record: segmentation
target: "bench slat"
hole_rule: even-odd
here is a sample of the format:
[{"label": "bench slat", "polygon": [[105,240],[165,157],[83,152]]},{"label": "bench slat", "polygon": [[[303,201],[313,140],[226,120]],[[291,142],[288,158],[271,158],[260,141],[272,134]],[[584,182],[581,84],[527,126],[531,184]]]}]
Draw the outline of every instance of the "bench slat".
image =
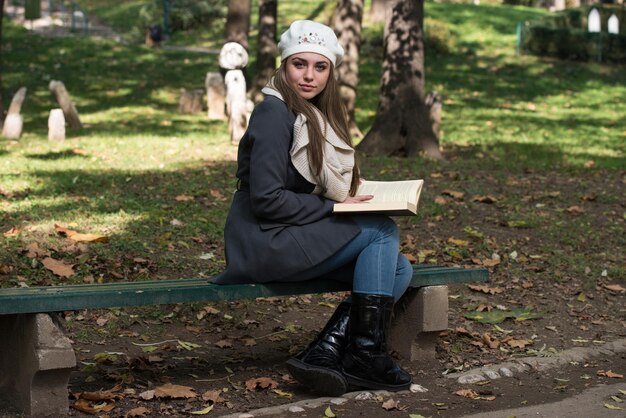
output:
[{"label": "bench slat", "polygon": [[[232,285],[218,285],[207,283],[207,279],[162,280],[96,284],[0,289],[0,314],[13,314],[47,312],[94,308],[118,307],[206,301],[220,301],[291,295],[333,292],[350,290],[350,284],[336,281],[319,279],[300,282]],[[488,270],[484,268],[469,269],[450,267],[428,266],[419,266],[414,268],[411,286],[418,287],[458,283],[488,281]]]}]

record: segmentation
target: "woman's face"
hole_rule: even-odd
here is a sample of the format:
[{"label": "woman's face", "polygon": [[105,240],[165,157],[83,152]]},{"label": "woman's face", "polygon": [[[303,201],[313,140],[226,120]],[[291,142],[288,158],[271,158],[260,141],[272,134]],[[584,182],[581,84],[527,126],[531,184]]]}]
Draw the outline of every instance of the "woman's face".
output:
[{"label": "woman's face", "polygon": [[303,98],[310,101],[325,89],[330,75],[330,70],[331,64],[329,59],[320,54],[309,52],[304,52],[292,55],[287,58],[286,67],[286,72],[287,80],[291,87]]}]

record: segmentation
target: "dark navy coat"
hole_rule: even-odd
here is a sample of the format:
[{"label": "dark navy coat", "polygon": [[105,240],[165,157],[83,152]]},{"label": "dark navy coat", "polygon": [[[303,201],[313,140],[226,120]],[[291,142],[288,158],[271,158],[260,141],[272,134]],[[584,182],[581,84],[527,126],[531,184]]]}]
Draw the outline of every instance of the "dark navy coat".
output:
[{"label": "dark navy coat", "polygon": [[259,283],[273,281],[297,281],[299,273],[318,265],[350,241],[360,232],[360,228],[346,215],[332,215],[334,201],[311,193],[315,186],[302,177],[291,163],[290,152],[295,116],[279,98],[269,96],[256,106],[251,116],[248,128],[239,145],[237,174],[238,186],[227,219],[224,232],[227,269],[212,281],[216,283]]}]

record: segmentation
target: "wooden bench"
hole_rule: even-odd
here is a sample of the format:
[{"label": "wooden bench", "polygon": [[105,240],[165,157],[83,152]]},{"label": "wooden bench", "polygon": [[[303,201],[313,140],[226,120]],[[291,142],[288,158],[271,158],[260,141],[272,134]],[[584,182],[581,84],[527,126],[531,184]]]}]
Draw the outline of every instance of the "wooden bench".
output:
[{"label": "wooden bench", "polygon": [[[64,335],[61,320],[54,312],[70,310],[168,304],[187,302],[223,301],[278,296],[334,292],[351,290],[349,284],[334,281],[310,280],[306,282],[234,285],[216,285],[207,283],[207,279],[183,279],[99,284],[0,289],[0,403],[20,413],[32,416],[66,416],[68,411],[68,397],[67,386],[71,372],[75,369],[76,359],[70,340]],[[390,345],[400,356],[411,361],[430,357],[434,359],[434,344],[440,331],[447,329],[448,309],[448,284],[485,281],[489,278],[485,268],[429,267],[415,267],[410,288],[397,306],[390,337]]]}]

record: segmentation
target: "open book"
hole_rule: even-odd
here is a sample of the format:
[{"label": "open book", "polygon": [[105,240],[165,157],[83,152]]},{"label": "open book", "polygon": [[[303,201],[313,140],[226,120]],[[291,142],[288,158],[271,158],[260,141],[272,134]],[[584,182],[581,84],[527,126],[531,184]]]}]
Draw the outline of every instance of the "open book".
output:
[{"label": "open book", "polygon": [[424,180],[418,180],[396,181],[370,181],[364,180],[357,191],[357,195],[374,195],[373,199],[362,203],[335,203],[333,213],[379,213],[392,216],[403,215],[415,215],[417,212],[417,207]]}]

